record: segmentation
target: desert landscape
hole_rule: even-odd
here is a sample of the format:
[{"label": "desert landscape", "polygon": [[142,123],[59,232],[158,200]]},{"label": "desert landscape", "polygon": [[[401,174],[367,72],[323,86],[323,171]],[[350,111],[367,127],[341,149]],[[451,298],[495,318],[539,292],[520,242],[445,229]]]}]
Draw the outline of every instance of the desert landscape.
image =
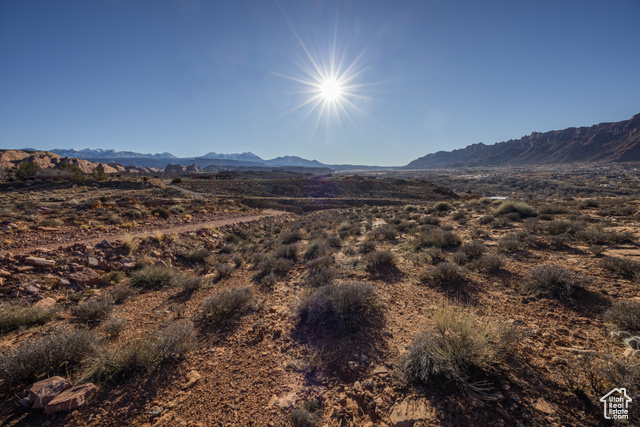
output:
[{"label": "desert landscape", "polygon": [[[259,426],[602,425],[601,397],[614,387],[626,387],[632,399],[640,399],[636,386],[640,376],[637,356],[640,327],[640,295],[638,290],[637,179],[626,182],[624,197],[596,184],[612,177],[612,170],[576,165],[569,170],[582,182],[543,198],[523,184],[514,195],[513,185],[544,180],[549,168],[491,171],[494,181],[475,178],[488,170],[468,170],[466,175],[445,170],[423,171],[446,188],[409,172],[333,175],[248,173],[224,181],[184,175],[109,175],[105,178],[10,180],[2,184],[1,289],[0,419],[3,425],[254,425]],[[627,163],[621,176],[635,176],[635,169]],[[488,181],[495,196],[483,196]],[[581,194],[586,187],[604,192]],[[589,171],[589,178],[575,171]]]}]

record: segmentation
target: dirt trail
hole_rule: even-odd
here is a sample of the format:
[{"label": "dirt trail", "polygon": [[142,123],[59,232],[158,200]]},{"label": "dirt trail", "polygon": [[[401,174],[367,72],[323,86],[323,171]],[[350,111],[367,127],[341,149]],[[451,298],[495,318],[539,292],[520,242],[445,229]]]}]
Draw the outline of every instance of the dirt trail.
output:
[{"label": "dirt trail", "polygon": [[105,239],[112,241],[118,240],[127,237],[138,237],[151,235],[156,232],[169,233],[176,233],[178,234],[198,230],[203,228],[218,227],[255,221],[260,219],[283,215],[291,215],[290,213],[282,211],[270,210],[264,210],[263,213],[251,215],[220,219],[200,222],[170,227],[155,227],[142,231],[124,232],[113,235],[84,238],[75,238],[71,235],[69,241],[35,245],[14,248],[7,250],[0,250],[0,258],[7,254],[13,255],[17,255],[29,253],[39,249],[49,249],[53,250],[61,247],[66,247],[81,243],[92,245],[99,243]]}]

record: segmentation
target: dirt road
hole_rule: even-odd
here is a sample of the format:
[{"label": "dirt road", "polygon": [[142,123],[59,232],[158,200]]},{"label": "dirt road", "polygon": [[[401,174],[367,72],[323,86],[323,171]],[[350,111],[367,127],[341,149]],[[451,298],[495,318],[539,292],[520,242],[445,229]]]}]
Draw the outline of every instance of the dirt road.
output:
[{"label": "dirt road", "polygon": [[166,234],[178,233],[178,234],[205,228],[216,228],[236,224],[250,222],[266,218],[290,214],[282,211],[266,210],[259,214],[241,216],[193,223],[170,227],[155,227],[142,231],[124,232],[113,235],[108,235],[85,238],[80,238],[76,236],[69,236],[68,240],[51,243],[24,246],[10,249],[11,250],[0,250],[0,258],[6,254],[17,255],[29,253],[41,248],[53,250],[62,247],[72,246],[79,243],[94,245],[106,239],[112,241],[123,239],[125,237],[135,237],[148,236],[158,232]]}]

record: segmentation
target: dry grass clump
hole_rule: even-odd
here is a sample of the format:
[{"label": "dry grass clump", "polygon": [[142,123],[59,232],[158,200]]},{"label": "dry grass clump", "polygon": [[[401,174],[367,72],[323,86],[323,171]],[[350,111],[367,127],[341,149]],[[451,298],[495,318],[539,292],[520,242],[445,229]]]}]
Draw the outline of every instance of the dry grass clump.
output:
[{"label": "dry grass clump", "polygon": [[164,361],[175,360],[185,355],[192,350],[195,344],[195,332],[190,324],[185,321],[177,321],[171,323],[158,333],[149,335],[129,342],[122,346],[108,346],[101,348],[89,362],[80,380],[102,381],[123,379],[129,373],[139,371],[149,371]]},{"label": "dry grass clump", "polygon": [[42,336],[34,341],[28,341],[0,354],[0,379],[6,383],[27,383],[46,376],[65,372],[76,367],[86,356],[93,352],[97,339],[93,333],[85,329],[74,329],[70,328],[58,330],[49,335]]},{"label": "dry grass clump", "polygon": [[440,212],[445,212],[453,209],[453,207],[450,203],[443,201],[441,201],[434,204],[433,207],[434,210]]},{"label": "dry grass clump", "polygon": [[412,241],[410,243],[411,248],[416,251],[426,248],[434,247],[444,249],[460,246],[462,242],[460,237],[456,234],[450,231],[446,231],[438,228],[433,228],[422,233]]},{"label": "dry grass clump", "polygon": [[580,281],[579,277],[574,273],[562,267],[551,265],[541,265],[543,266],[534,267],[525,277],[521,287],[522,292],[559,300],[565,300],[571,297],[574,293]]},{"label": "dry grass clump", "polygon": [[516,343],[516,334],[512,329],[499,322],[478,318],[473,312],[446,306],[437,310],[433,315],[434,329],[420,334],[400,364],[401,369],[408,380],[418,385],[445,388],[451,385],[471,396],[482,399],[491,399],[490,385],[484,380],[497,370]]},{"label": "dry grass clump", "polygon": [[18,304],[4,304],[0,306],[0,335],[4,334],[9,331],[23,327],[28,327],[45,324],[56,317],[60,311],[57,307],[43,308]]},{"label": "dry grass clump", "polygon": [[110,340],[116,339],[124,330],[128,324],[128,320],[121,318],[113,318],[103,324],[103,330],[107,338]]},{"label": "dry grass clump", "polygon": [[194,321],[195,325],[201,329],[218,329],[224,326],[232,323],[245,314],[251,311],[255,308],[255,298],[251,288],[245,287],[225,291],[207,298],[201,305],[199,311],[195,314]]},{"label": "dry grass clump", "polygon": [[73,314],[79,322],[86,323],[98,323],[109,318],[114,308],[114,305],[112,300],[107,293],[106,295],[90,299],[81,303],[72,310]]},{"label": "dry grass clump", "polygon": [[368,284],[360,282],[349,282],[340,284],[334,283],[319,288],[303,297],[300,303],[296,308],[296,314],[298,327],[308,327],[316,331],[333,335],[339,335],[361,331],[370,327],[379,326],[383,320],[383,306],[374,287]]},{"label": "dry grass clump", "polygon": [[640,332],[640,302],[636,301],[618,301],[604,313],[605,320],[615,324],[619,328],[625,331],[633,333]]},{"label": "dry grass clump", "polygon": [[139,287],[156,288],[156,289],[173,286],[176,284],[180,276],[179,272],[170,267],[148,265],[135,272],[131,281],[132,285]]}]

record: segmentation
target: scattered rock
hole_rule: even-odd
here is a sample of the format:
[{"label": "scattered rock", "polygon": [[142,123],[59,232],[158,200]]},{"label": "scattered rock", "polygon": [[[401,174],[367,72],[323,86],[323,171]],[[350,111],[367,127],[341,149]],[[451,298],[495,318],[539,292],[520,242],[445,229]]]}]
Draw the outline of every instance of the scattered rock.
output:
[{"label": "scattered rock", "polygon": [[167,267],[167,263],[166,262],[162,260],[159,260],[154,263],[154,266],[159,267]]},{"label": "scattered rock", "polygon": [[56,304],[56,300],[52,298],[48,297],[41,300],[35,303],[34,306],[35,308],[44,309],[49,309],[55,306]]},{"label": "scattered rock", "polygon": [[188,382],[183,385],[182,388],[186,389],[190,388],[196,384],[201,377],[201,376],[197,371],[193,370],[188,373],[186,377],[187,377]]},{"label": "scattered rock", "polygon": [[394,427],[413,427],[418,422],[431,418],[433,412],[427,405],[426,400],[407,400],[396,404],[392,409],[390,416],[391,425]]},{"label": "scattered rock", "polygon": [[36,286],[32,285],[28,285],[25,287],[25,291],[33,295],[38,293],[39,291],[39,290]]},{"label": "scattered rock", "polygon": [[81,406],[85,403],[87,398],[97,390],[97,386],[91,383],[85,383],[87,384],[80,385],[64,391],[58,395],[45,406],[45,414],[51,414],[63,411],[67,411],[75,409]]},{"label": "scattered rock", "polygon": [[54,267],[55,265],[55,261],[37,257],[27,257],[25,260],[26,263],[29,264],[41,267]]},{"label": "scattered rock", "polygon": [[107,249],[112,249],[113,247],[113,246],[108,240],[104,239],[103,241],[99,243],[95,246],[96,248]]},{"label": "scattered rock", "polygon": [[87,266],[92,267],[96,267],[99,265],[99,261],[96,258],[92,257],[88,257],[87,260]]},{"label": "scattered rock", "polygon": [[389,374],[389,370],[384,366],[383,365],[379,365],[374,368],[373,373],[375,375],[382,376],[380,377],[385,377]]},{"label": "scattered rock", "polygon": [[57,284],[62,287],[63,286],[67,287],[71,284],[69,280],[65,278],[62,278],[58,280]]},{"label": "scattered rock", "polygon": [[29,408],[33,405],[34,402],[28,398],[21,398],[23,399],[19,399],[19,404],[24,407]]},{"label": "scattered rock", "polygon": [[154,406],[149,410],[149,414],[151,417],[155,417],[160,415],[164,409],[162,407],[158,406]]},{"label": "scattered rock", "polygon": [[90,268],[86,268],[84,269],[68,275],[68,278],[77,283],[84,285],[89,285],[97,283],[100,281],[101,277],[100,275]]},{"label": "scattered rock", "polygon": [[33,403],[33,408],[37,409],[39,408],[43,408],[55,398],[55,397],[72,386],[66,379],[59,376],[54,376],[47,379],[39,381],[33,384],[29,390],[29,395],[28,399]]},{"label": "scattered rock", "polygon": [[0,277],[9,278],[11,275],[11,273],[3,269],[0,269]]}]

